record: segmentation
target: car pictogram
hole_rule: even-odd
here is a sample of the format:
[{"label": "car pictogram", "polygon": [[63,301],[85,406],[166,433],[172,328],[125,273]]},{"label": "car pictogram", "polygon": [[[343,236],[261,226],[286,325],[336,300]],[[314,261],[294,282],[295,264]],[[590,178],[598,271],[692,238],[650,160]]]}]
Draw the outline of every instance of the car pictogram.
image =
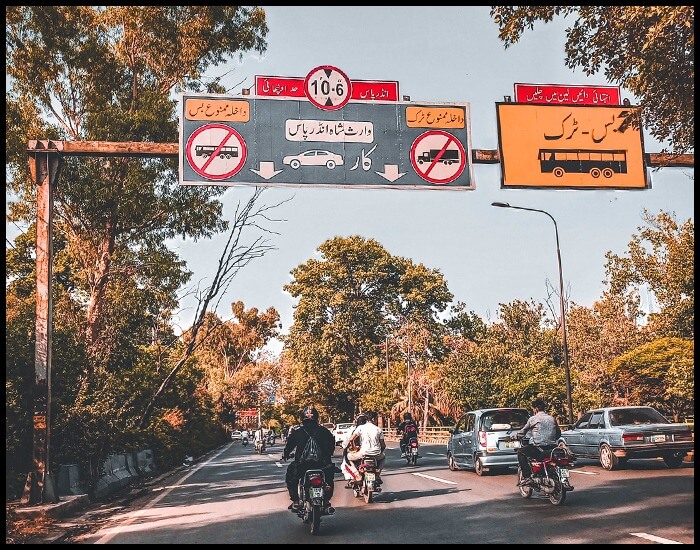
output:
[{"label": "car pictogram", "polygon": [[283,158],[283,163],[289,165],[295,170],[303,166],[325,166],[329,169],[333,169],[337,166],[345,164],[342,156],[326,150],[309,150],[297,155],[288,155]]}]

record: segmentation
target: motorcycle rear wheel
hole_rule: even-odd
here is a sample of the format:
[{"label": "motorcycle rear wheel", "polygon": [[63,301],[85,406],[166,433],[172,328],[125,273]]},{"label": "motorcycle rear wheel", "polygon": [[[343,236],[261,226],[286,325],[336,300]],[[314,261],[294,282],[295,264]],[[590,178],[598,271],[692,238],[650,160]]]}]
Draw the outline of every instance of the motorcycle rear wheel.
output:
[{"label": "motorcycle rear wheel", "polygon": [[417,463],[417,455],[413,454],[411,456],[411,461],[412,465],[416,465]]},{"label": "motorcycle rear wheel", "polygon": [[364,489],[363,496],[366,503],[372,503],[373,499],[373,492],[370,488],[366,487]]},{"label": "motorcycle rear wheel", "polygon": [[318,505],[313,505],[311,511],[310,531],[312,535],[318,535],[320,531],[321,515],[321,507]]},{"label": "motorcycle rear wheel", "polygon": [[550,502],[556,506],[563,504],[566,500],[566,495],[567,491],[564,489],[560,480],[554,480],[555,491],[549,495]]}]

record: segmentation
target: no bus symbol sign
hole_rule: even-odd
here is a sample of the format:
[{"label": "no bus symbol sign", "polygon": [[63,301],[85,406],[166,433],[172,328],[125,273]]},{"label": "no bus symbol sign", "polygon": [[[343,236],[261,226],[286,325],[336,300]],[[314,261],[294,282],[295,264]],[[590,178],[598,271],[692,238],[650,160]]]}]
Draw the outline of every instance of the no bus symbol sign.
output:
[{"label": "no bus symbol sign", "polygon": [[447,184],[459,178],[466,166],[467,160],[464,146],[455,136],[447,132],[438,130],[431,130],[422,134],[415,139],[410,151],[411,162],[416,172],[422,179],[437,185]]},{"label": "no bus symbol sign", "polygon": [[225,124],[217,123],[210,123],[202,126],[193,132],[188,139],[185,149],[187,160],[194,171],[202,177],[212,180],[225,180],[239,172],[245,163],[247,153],[247,149],[244,139],[235,129]]}]

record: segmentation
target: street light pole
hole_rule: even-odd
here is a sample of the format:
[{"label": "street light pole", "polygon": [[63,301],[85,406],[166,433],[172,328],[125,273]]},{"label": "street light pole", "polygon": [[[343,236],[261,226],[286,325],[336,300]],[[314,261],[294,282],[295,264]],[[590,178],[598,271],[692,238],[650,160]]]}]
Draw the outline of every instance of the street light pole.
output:
[{"label": "street light pole", "polygon": [[496,207],[509,208],[544,213],[554,222],[555,231],[559,277],[559,283],[560,313],[563,337],[564,364],[566,379],[566,387],[569,425],[572,426],[574,422],[573,417],[573,412],[570,374],[568,356],[568,350],[564,301],[563,278],[557,223],[555,219],[547,212],[543,210],[523,207],[513,206],[508,203],[502,202],[493,202],[491,205]]}]

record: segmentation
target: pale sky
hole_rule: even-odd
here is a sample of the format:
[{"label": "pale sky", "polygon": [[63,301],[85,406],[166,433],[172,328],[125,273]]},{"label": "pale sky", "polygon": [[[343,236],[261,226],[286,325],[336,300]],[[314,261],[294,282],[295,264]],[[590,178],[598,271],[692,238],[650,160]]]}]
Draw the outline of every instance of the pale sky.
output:
[{"label": "pale sky", "polygon": [[[281,288],[291,280],[290,270],[315,256],[318,245],[335,236],[359,235],[377,240],[391,253],[441,271],[456,301],[461,301],[487,321],[495,321],[500,304],[520,299],[544,302],[547,296],[546,279],[559,288],[554,225],[545,214],[492,207],[494,200],[547,211],[557,220],[564,284],[576,304],[590,306],[603,294],[605,252],[624,254],[631,237],[642,223],[642,210],[673,212],[680,222],[694,218],[693,168],[666,168],[651,173],[651,190],[500,189],[500,165],[474,164],[474,191],[319,188],[268,188],[262,196],[268,204],[294,196],[278,213],[287,222],[276,225],[281,234],[272,240],[279,249],[248,265],[234,280],[217,313],[231,319],[230,303],[241,299],[247,308],[278,309],[285,334],[292,323],[294,299]],[[236,94],[254,84],[256,75],[304,77],[315,67],[329,65],[339,68],[352,80],[398,80],[400,95],[409,95],[412,101],[470,103],[472,148],[498,149],[498,135],[495,103],[514,93],[514,83],[610,86],[602,74],[589,77],[564,65],[565,28],[574,23],[568,19],[538,26],[526,32],[519,43],[505,50],[486,7],[265,7],[269,29],[267,51],[264,56],[250,55],[226,67],[233,70],[223,83],[231,87],[246,79],[230,93]],[[224,238],[218,237],[203,243],[172,242],[198,279],[212,275]],[[224,213],[231,216],[237,200],[247,200],[253,189],[239,186],[226,191]],[[644,151],[657,153],[663,148],[644,131]],[[621,96],[636,103],[632,94],[622,88]],[[191,309],[182,312],[182,320],[191,322]]]},{"label": "pale sky", "polygon": [[[282,289],[291,279],[290,270],[316,256],[316,247],[334,236],[359,235],[377,240],[392,255],[402,256],[442,272],[455,301],[461,301],[487,321],[496,321],[499,304],[531,299],[544,303],[547,296],[546,279],[559,288],[554,225],[545,214],[491,207],[493,201],[548,211],[558,222],[564,284],[576,304],[590,306],[603,294],[605,252],[624,254],[633,234],[642,223],[642,210],[672,212],[680,223],[694,217],[693,168],[666,168],[650,173],[651,190],[501,189],[500,164],[473,164],[475,189],[458,191],[402,189],[268,188],[261,198],[269,204],[294,197],[275,213],[287,222],[276,224],[271,243],[278,248],[250,264],[234,279],[216,312],[225,319],[231,319],[230,303],[241,299],[247,309],[275,307],[280,314],[283,334],[289,332],[295,300]],[[232,95],[254,85],[256,75],[304,78],[315,66],[330,65],[340,69],[352,80],[398,81],[400,95],[409,95],[412,101],[469,104],[472,148],[498,149],[496,103],[514,95],[514,83],[553,84],[598,86],[611,85],[602,73],[589,77],[564,65],[565,28],[574,24],[570,18],[536,26],[534,31],[526,31],[520,42],[505,51],[487,7],[387,7],[353,6],[334,7],[266,6],[268,51],[262,56],[252,54],[209,72],[216,75],[230,71],[223,81]],[[186,260],[195,281],[210,282],[225,240],[224,235],[197,243],[174,240],[168,244]],[[232,216],[237,202],[247,200],[254,188],[240,185],[227,190],[223,198],[225,216]],[[643,134],[645,152],[659,152],[662,147],[645,130]],[[181,326],[192,322],[193,303],[185,301],[180,317]],[[636,103],[631,93],[622,88],[621,95]],[[279,352],[279,342],[269,347]]]}]

